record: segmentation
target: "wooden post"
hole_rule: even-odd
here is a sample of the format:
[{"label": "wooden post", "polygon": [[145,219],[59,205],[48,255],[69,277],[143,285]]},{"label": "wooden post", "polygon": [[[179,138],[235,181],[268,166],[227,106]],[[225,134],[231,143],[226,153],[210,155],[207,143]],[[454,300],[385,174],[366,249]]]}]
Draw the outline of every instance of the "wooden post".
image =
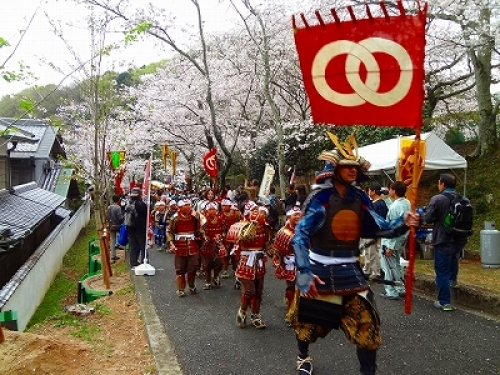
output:
[{"label": "wooden post", "polygon": [[103,231],[100,231],[100,252],[102,265],[103,277],[104,283],[107,289],[110,289],[110,279],[109,279],[112,274],[110,263],[110,257],[109,250],[107,244],[106,237],[107,239],[107,232],[105,228]]},{"label": "wooden post", "polygon": [[4,342],[5,342],[5,337],[3,332],[1,322],[0,325],[0,344]]}]

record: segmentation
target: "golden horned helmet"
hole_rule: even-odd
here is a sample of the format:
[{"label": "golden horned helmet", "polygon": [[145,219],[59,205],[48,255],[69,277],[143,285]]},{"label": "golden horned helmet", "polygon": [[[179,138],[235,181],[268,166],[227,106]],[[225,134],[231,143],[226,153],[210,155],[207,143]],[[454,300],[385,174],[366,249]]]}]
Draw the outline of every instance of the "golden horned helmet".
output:
[{"label": "golden horned helmet", "polygon": [[371,165],[366,159],[358,155],[358,146],[354,135],[350,135],[347,141],[342,144],[339,141],[338,137],[330,132],[327,132],[327,134],[336,147],[334,150],[328,151],[322,151],[318,158],[318,159],[331,163],[334,167],[338,165],[354,165],[360,167],[362,172],[367,172]]}]

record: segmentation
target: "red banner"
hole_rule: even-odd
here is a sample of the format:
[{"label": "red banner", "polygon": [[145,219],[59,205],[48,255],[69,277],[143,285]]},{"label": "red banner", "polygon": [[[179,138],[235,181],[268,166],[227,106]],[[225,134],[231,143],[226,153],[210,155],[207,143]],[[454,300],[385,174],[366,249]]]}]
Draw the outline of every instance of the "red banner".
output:
[{"label": "red banner", "polygon": [[214,148],[204,155],[203,160],[203,165],[206,172],[211,178],[216,178],[218,173],[217,164],[216,149]]},{"label": "red banner", "polygon": [[389,15],[382,1],[379,5],[384,16],[376,18],[372,16],[369,5],[365,6],[366,19],[357,19],[351,6],[347,8],[351,20],[341,21],[335,10],[330,10],[334,21],[326,23],[316,11],[318,25],[309,25],[305,17],[301,15],[303,26],[298,27],[293,17],[295,40],[306,91],[309,97],[314,123],[324,123],[336,125],[364,125],[410,127],[420,127],[422,122],[422,111],[424,91],[425,26],[427,10],[427,3],[421,8],[419,2],[417,15],[406,15],[401,1],[398,1],[399,15]]}]

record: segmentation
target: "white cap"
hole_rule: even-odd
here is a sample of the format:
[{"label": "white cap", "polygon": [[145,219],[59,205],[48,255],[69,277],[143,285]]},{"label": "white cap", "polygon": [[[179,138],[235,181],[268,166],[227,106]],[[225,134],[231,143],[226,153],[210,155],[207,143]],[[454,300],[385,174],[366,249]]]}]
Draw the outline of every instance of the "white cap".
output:
[{"label": "white cap", "polygon": [[217,210],[218,208],[216,203],[214,202],[210,202],[206,204],[204,208],[206,210],[213,209]]},{"label": "white cap", "polygon": [[182,199],[177,202],[177,206],[180,207],[187,205],[191,205],[191,202],[187,199]]},{"label": "white cap", "polygon": [[251,211],[258,207],[256,203],[253,201],[250,200],[246,202],[244,208],[244,214],[245,216],[249,215]]},{"label": "white cap", "polygon": [[286,212],[286,216],[290,216],[301,212],[300,206],[296,205],[292,207]]}]

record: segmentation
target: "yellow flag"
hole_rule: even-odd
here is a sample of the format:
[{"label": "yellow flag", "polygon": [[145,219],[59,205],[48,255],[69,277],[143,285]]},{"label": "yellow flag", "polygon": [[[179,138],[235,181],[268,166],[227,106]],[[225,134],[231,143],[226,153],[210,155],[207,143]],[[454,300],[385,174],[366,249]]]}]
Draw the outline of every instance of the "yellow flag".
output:
[{"label": "yellow flag", "polygon": [[175,179],[176,167],[177,152],[174,150],[173,149],[170,153],[171,162],[172,168],[172,179]]},{"label": "yellow flag", "polygon": [[166,169],[167,165],[168,155],[169,157],[169,150],[167,142],[162,145],[162,158],[164,169]]},{"label": "yellow flag", "polygon": [[[397,180],[404,182],[407,187],[407,191],[406,198],[412,202],[416,202],[416,189],[419,183],[420,178],[425,166],[425,157],[426,149],[425,141],[421,140],[417,143],[416,141],[409,139],[401,139],[401,146],[398,164],[398,171]],[[418,151],[416,154],[416,146],[418,144]],[[417,160],[415,154],[419,155]]]}]

